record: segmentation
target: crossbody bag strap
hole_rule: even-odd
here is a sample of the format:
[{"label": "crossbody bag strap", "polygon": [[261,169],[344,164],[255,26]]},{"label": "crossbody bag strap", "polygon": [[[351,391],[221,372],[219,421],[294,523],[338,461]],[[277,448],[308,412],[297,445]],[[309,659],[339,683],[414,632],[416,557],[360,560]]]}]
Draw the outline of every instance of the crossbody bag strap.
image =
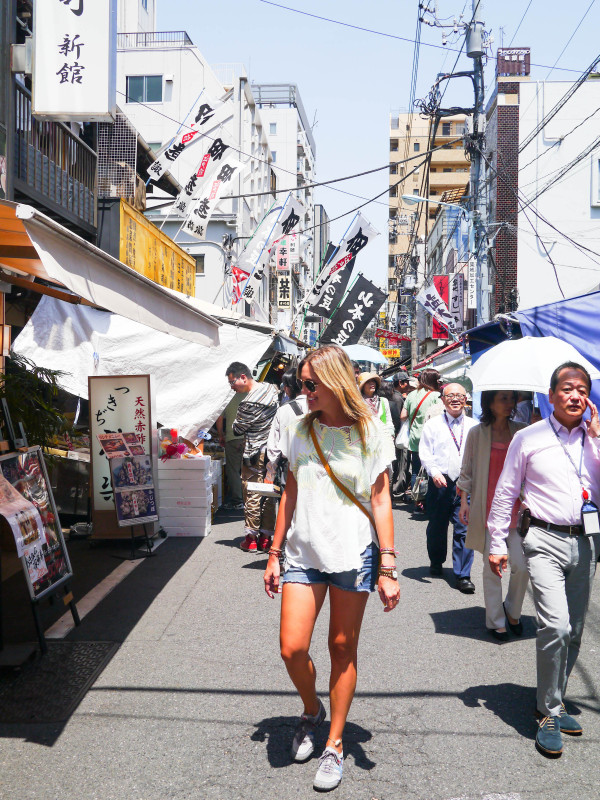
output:
[{"label": "crossbody bag strap", "polygon": [[325,457],[319,444],[313,427],[311,427],[310,432],[313,443],[320,460],[327,473],[333,482],[347,498],[351,500],[368,518],[372,526],[376,529],[375,521],[372,515],[355,496],[335,475]]},{"label": "crossbody bag strap", "polygon": [[433,391],[434,390],[431,390],[425,394],[418,404],[412,417],[409,424],[409,427],[411,427],[413,423],[419,409],[421,405],[424,401]]}]

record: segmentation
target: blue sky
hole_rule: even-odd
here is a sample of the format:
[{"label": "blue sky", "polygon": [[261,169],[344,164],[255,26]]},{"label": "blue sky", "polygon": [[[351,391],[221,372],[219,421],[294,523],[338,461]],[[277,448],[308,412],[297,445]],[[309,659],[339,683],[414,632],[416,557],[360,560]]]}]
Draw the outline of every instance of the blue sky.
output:
[{"label": "blue sky", "polygon": [[[314,134],[317,146],[317,180],[326,180],[356,173],[388,164],[389,112],[408,107],[414,44],[312,18],[257,0],[158,0],[158,30],[186,30],[210,64],[243,62],[252,81],[267,83],[297,83],[310,121],[315,120]],[[597,32],[600,26],[600,0],[531,0],[484,0],[483,18],[494,39],[493,51],[504,42],[504,46],[531,47],[532,79],[544,80],[556,62],[549,80],[574,81],[599,52]],[[318,0],[281,0],[280,5],[412,40],[416,29],[418,0]],[[444,49],[441,30],[423,25],[422,30],[416,97],[424,97],[439,72],[452,69],[462,40],[454,35]],[[365,207],[363,212],[382,234],[361,256],[357,264],[363,272],[384,287],[386,280],[387,252],[387,204],[385,194],[380,200]],[[389,176],[386,170],[337,185],[347,191],[368,199],[387,189]],[[364,200],[322,187],[315,198],[324,205],[331,218],[344,214]],[[463,12],[469,21],[472,0],[437,0],[439,18],[450,18]],[[454,104],[470,106],[473,96],[466,80],[456,80],[444,99]],[[352,217],[347,216],[332,224],[331,237],[337,242]],[[469,69],[472,61],[462,54],[456,69]],[[486,87],[490,87],[494,62],[490,59]],[[591,7],[579,29],[573,33],[592,2]],[[513,36],[526,9],[525,15],[514,41]],[[572,34],[572,41],[560,55]]]}]

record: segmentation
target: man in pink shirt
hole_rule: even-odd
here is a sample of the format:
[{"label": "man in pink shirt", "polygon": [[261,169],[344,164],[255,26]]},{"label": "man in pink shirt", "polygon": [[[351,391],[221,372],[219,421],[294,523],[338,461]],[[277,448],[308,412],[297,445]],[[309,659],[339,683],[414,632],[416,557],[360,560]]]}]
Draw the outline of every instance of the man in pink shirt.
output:
[{"label": "man in pink shirt", "polygon": [[[600,551],[600,525],[596,506],[600,504],[600,460],[598,411],[589,399],[591,381],[588,372],[580,365],[569,362],[558,367],[551,377],[549,399],[554,408],[551,416],[517,432],[510,444],[488,519],[491,542],[489,559],[491,570],[500,576],[507,566],[506,542],[514,503],[521,493],[531,514],[531,523],[522,543],[530,577],[538,624],[537,639],[537,712],[540,718],[536,739],[536,748],[546,755],[556,757],[562,752],[562,734],[582,735],[581,724],[567,713],[563,703],[568,679],[578,656],[597,558]],[[592,421],[584,423],[583,416],[589,407]],[[582,511],[586,508],[588,512],[583,525]]]}]

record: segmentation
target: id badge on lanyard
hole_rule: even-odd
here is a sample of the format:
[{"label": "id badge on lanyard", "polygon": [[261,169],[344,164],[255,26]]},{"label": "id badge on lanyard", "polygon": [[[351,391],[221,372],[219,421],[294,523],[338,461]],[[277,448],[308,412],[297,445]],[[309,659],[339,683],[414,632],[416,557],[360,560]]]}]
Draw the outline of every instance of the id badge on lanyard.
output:
[{"label": "id badge on lanyard", "polygon": [[582,524],[585,534],[589,536],[600,533],[600,519],[598,507],[590,500],[585,498],[582,505],[581,516]]}]

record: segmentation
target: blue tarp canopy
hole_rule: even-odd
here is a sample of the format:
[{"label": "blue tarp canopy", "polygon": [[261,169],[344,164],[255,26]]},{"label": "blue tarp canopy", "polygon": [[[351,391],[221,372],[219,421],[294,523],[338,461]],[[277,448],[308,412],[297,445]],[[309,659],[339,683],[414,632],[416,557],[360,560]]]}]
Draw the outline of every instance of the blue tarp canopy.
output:
[{"label": "blue tarp canopy", "polygon": [[[522,334],[532,336],[554,336],[571,344],[596,367],[600,369],[600,291],[517,312]],[[597,406],[600,402],[600,381],[593,381],[592,386],[591,399]]]}]

